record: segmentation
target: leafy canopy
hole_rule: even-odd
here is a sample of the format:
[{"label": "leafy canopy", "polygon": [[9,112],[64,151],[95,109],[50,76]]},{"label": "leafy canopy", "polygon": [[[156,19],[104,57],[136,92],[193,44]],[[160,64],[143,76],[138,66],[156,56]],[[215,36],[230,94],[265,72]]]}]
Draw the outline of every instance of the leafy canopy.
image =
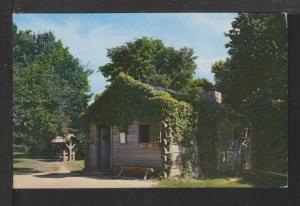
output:
[{"label": "leafy canopy", "polygon": [[111,84],[96,100],[87,110],[86,117],[89,121],[109,125],[116,125],[122,130],[126,131],[128,125],[132,123],[132,121],[137,120],[145,122],[154,123],[168,122],[169,125],[173,127],[174,132],[174,136],[178,141],[182,140],[184,132],[186,131],[186,127],[191,123],[190,119],[192,115],[192,108],[190,104],[183,101],[179,101],[172,97],[169,93],[155,88],[147,84],[139,82],[128,75],[122,72],[115,77]]},{"label": "leafy canopy", "polygon": [[14,25],[13,34],[13,111],[14,137],[15,144],[26,144],[30,146],[36,151],[49,149],[51,140],[55,135],[64,135],[70,132],[79,132],[81,129],[81,123],[80,116],[85,110],[89,97],[88,75],[91,74],[89,70],[80,65],[79,60],[73,57],[68,50],[68,48],[63,47],[61,41],[57,41],[52,33],[34,34],[30,31],[19,31]]},{"label": "leafy canopy", "polygon": [[245,114],[250,118],[253,125],[254,139],[254,148],[256,156],[256,166],[287,170],[287,72],[288,66],[287,57],[287,35],[286,24],[284,16],[280,14],[240,14],[232,23],[232,29],[225,35],[229,38],[229,42],[225,45],[228,49],[229,58],[217,62],[213,65],[212,70],[215,76],[216,86],[223,94],[224,99],[224,103]]},{"label": "leafy canopy", "polygon": [[[208,175],[216,170],[217,158],[217,141],[219,141],[216,137],[217,125],[219,121],[225,121],[226,118],[232,123],[225,125],[231,129],[234,124],[231,119],[240,119],[237,113],[229,108],[200,99],[189,98],[192,96],[179,94],[175,92],[171,93],[165,91],[141,82],[122,72],[116,76],[112,82],[104,92],[98,96],[94,103],[89,106],[85,117],[88,122],[94,122],[95,124],[112,125],[118,126],[121,131],[126,131],[128,126],[135,120],[151,123],[165,123],[172,128],[171,135],[174,141],[184,147],[182,167],[185,173],[190,173],[195,165],[194,159],[195,145],[197,141],[202,148],[201,151],[201,161],[205,161],[205,166],[203,166],[203,172]],[[170,141],[168,136],[162,135],[162,143]],[[223,132],[218,139],[224,139]],[[226,135],[230,137],[231,133]],[[186,99],[183,101],[178,99]]]},{"label": "leafy canopy", "polygon": [[120,72],[123,72],[142,82],[157,86],[159,86],[176,90],[184,90],[188,87],[188,83],[192,80],[196,65],[195,61],[196,57],[193,50],[185,47],[177,50],[172,47],[166,47],[161,40],[143,37],[132,42],[128,42],[121,46],[113,48],[107,50],[107,56],[110,58],[111,62],[100,67],[99,69],[105,77],[109,78],[109,80],[113,80]]}]

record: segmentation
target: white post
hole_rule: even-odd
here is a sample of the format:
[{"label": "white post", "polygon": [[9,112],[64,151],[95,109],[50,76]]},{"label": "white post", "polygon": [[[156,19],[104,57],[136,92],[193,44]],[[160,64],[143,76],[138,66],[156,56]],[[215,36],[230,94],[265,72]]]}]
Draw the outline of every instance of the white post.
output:
[{"label": "white post", "polygon": [[[69,161],[72,161],[73,159],[73,154],[72,156],[73,152],[72,151],[75,146],[76,145],[71,143],[73,142],[70,142],[69,146],[67,143],[66,146],[68,147],[69,151]],[[75,159],[75,154],[74,156],[74,161]]]},{"label": "white post", "polygon": [[63,152],[63,161],[67,161],[67,154],[65,150]]}]

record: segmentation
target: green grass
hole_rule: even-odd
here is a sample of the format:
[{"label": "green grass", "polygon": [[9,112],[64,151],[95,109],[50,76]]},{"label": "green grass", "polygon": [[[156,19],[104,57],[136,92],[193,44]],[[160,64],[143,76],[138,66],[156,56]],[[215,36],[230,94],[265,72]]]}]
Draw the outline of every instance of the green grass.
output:
[{"label": "green grass", "polygon": [[77,161],[63,162],[62,162],[67,169],[68,169],[72,172],[81,172],[84,168],[84,160],[75,160]]},{"label": "green grass", "polygon": [[[287,185],[287,174],[278,173],[274,172],[258,170],[253,170],[244,173],[239,177],[231,177],[225,176],[216,178],[206,179],[181,178],[177,179],[172,178],[160,180],[157,187],[180,188],[199,188],[203,187],[234,188],[263,187],[279,187]],[[14,174],[25,174],[43,172],[54,172],[59,169],[61,165],[62,165],[72,172],[81,172],[84,167],[84,160],[79,160],[68,162],[59,162],[55,159],[50,159],[39,157],[33,157],[23,153],[14,153],[13,168]]]},{"label": "green grass", "polygon": [[36,158],[31,157],[26,154],[22,153],[14,153],[13,166],[13,173],[16,174],[26,174],[30,173],[49,172],[54,171],[58,169],[60,167],[59,166],[55,160],[49,159],[45,159],[38,157],[34,157]]},{"label": "green grass", "polygon": [[37,173],[46,172],[53,172],[57,171],[60,167],[61,165],[66,167],[66,168],[72,172],[79,172],[83,170],[84,166],[84,162],[83,160],[79,160],[68,162],[60,162],[59,163],[57,159],[51,159],[40,157],[34,157],[24,153],[14,153],[13,166],[13,173],[18,175],[23,174]]},{"label": "green grass", "polygon": [[287,185],[287,181],[288,175],[287,173],[281,173],[269,171],[257,170],[253,170],[251,171],[245,172],[242,176],[241,180],[239,181],[242,183],[249,183],[251,186],[256,187],[279,187]]},{"label": "green grass", "polygon": [[201,180],[199,179],[185,178],[182,178],[178,179],[164,179],[160,181],[158,185],[159,187],[178,188],[198,188],[217,187],[221,187],[219,188],[226,187],[239,187],[237,188],[246,187],[251,187],[251,185],[246,183],[240,183],[238,178],[225,178],[207,179]]},{"label": "green grass", "polygon": [[244,173],[241,177],[224,177],[209,179],[202,179],[204,180],[198,179],[187,178],[171,179],[164,179],[159,182],[158,187],[184,188],[192,188],[199,187],[197,188],[206,187],[213,187],[222,188],[226,187],[235,188],[261,187],[279,187],[283,186],[287,184],[287,174],[284,174],[272,172],[258,170],[249,171]]}]

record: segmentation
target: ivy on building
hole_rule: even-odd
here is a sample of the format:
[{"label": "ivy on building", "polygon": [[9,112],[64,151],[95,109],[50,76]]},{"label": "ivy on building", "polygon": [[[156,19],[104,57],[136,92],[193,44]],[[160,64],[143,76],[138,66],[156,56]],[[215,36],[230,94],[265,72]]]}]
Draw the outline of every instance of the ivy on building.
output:
[{"label": "ivy on building", "polygon": [[[182,165],[183,173],[188,174],[197,173],[197,175],[212,174],[216,171],[217,165],[217,144],[218,132],[217,128],[218,122],[227,120],[230,122],[234,122],[241,117],[233,111],[221,105],[202,100],[198,97],[164,91],[147,84],[141,82],[124,73],[120,73],[102,94],[98,96],[93,104],[88,107],[85,117],[88,121],[108,125],[115,125],[122,131],[127,132],[128,126],[135,120],[151,123],[159,123],[163,126],[162,145],[162,152],[163,166],[167,174],[170,167],[168,156],[168,150],[172,141],[183,146]],[[198,155],[201,158],[194,158]],[[197,166],[201,168],[197,170]]]}]

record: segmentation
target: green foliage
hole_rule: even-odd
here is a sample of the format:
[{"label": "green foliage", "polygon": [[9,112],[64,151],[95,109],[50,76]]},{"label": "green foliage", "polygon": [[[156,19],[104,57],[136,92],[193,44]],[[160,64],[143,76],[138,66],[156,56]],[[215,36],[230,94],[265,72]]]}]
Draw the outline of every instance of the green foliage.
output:
[{"label": "green foliage", "polygon": [[217,125],[217,105],[213,104],[208,104],[204,101],[199,101],[196,106],[198,113],[198,120],[196,136],[196,140],[200,148],[199,154],[201,158],[201,162],[200,166],[205,176],[209,175],[213,175],[216,173],[217,163],[217,135],[216,131]]},{"label": "green foliage", "polygon": [[70,53],[67,48],[64,48],[61,42],[56,40],[54,36],[51,32],[37,35],[29,31],[19,31],[14,27],[13,64],[13,108],[14,142],[17,144],[25,144],[32,147],[32,152],[40,152],[45,153],[55,151],[56,146],[51,144],[51,139],[58,135],[64,135],[68,133],[80,133],[82,130],[80,116],[85,110],[89,97],[88,75],[91,74],[89,70],[81,66],[79,60],[74,58]]},{"label": "green foliage", "polygon": [[143,37],[132,42],[128,42],[124,45],[107,50],[107,55],[111,60],[111,62],[99,68],[103,75],[111,80],[112,80],[121,72],[123,72],[142,82],[157,86],[161,86],[165,88],[170,88],[176,90],[183,90],[187,88],[190,80],[192,80],[196,65],[195,61],[196,57],[193,50],[189,48],[182,48],[178,50],[171,47],[166,47],[162,41],[155,39]]},{"label": "green foliage", "polygon": [[266,171],[257,170],[253,170],[242,173],[242,175],[238,177],[234,176],[220,176],[216,178],[200,179],[189,178],[173,179],[164,179],[159,182],[158,187],[165,187],[169,188],[172,187],[177,188],[181,188],[196,187],[196,188],[203,187],[225,188],[232,187],[238,188],[247,187],[255,187],[272,188],[276,188],[286,186],[288,177],[287,174],[281,173],[277,173]]},{"label": "green foliage", "polygon": [[[217,156],[217,131],[218,123],[226,118],[234,117],[238,114],[231,110],[218,104],[214,104],[210,102],[188,95],[180,95],[172,94],[136,80],[124,73],[120,73],[102,94],[98,96],[94,103],[90,105],[85,116],[86,120],[92,122],[99,124],[119,126],[120,130],[126,131],[127,127],[135,120],[152,123],[166,123],[172,130],[170,135],[162,136],[162,138],[171,138],[183,147],[182,162],[183,171],[184,175],[191,175],[195,166],[195,140],[203,149],[200,155],[203,165],[201,165],[205,174],[210,175],[216,172]],[[186,101],[182,101],[178,99],[186,99]],[[179,96],[182,98],[177,98]]]},{"label": "green foliage", "polygon": [[198,95],[204,92],[211,91],[215,91],[214,84],[208,81],[207,79],[203,78],[197,78],[190,81],[187,90],[186,88],[186,92],[190,94],[191,95]]},{"label": "green foliage", "polygon": [[[209,177],[214,176],[224,172],[218,169],[218,151],[226,148],[227,140],[232,140],[233,137],[240,141],[243,137],[243,133],[238,134],[234,134],[235,129],[238,125],[242,128],[248,128],[249,126],[247,117],[239,113],[228,106],[225,106],[221,104],[210,102],[206,100],[197,98],[193,100],[192,103],[194,114],[194,119],[193,132],[189,133],[192,135],[185,141],[192,141],[192,144],[185,144],[186,151],[188,151],[185,158],[192,166],[193,172],[196,176]],[[195,156],[198,150],[199,159],[195,158]],[[195,151],[195,146],[198,149]],[[197,167],[200,168],[197,172]]]},{"label": "green foliage", "polygon": [[176,100],[167,92],[160,90],[154,88],[148,84],[142,83],[123,73],[120,73],[112,82],[109,86],[96,100],[88,109],[85,117],[90,121],[108,125],[116,125],[122,130],[126,131],[127,127],[132,121],[137,120],[144,122],[155,123],[168,122],[173,129],[173,133],[177,142],[182,140],[192,114],[192,109],[191,105],[185,102]]},{"label": "green foliage", "polygon": [[[200,146],[201,167],[206,176],[217,174],[217,147],[224,135],[222,133],[218,138],[217,134],[219,122],[225,121],[226,117],[231,122],[238,116],[235,111],[221,105],[212,103],[204,100],[200,100],[198,96],[180,94],[167,92],[136,80],[124,73],[120,73],[102,94],[98,96],[96,100],[88,109],[86,115],[87,120],[99,124],[118,126],[121,130],[126,131],[127,127],[135,120],[152,123],[166,123],[172,130],[170,136],[166,135],[161,137],[167,139],[171,137],[184,148],[182,155],[182,168],[185,176],[190,176],[194,174],[194,167],[196,166],[195,157],[195,144]],[[183,99],[186,101],[179,100]]]},{"label": "green foliage", "polygon": [[224,103],[244,114],[248,116],[253,126],[253,142],[255,158],[255,166],[261,168],[274,169],[287,171],[287,73],[288,66],[287,57],[287,33],[284,15],[278,14],[240,14],[232,24],[232,28],[226,35],[230,39],[226,46],[230,57],[224,61],[216,62],[213,66],[212,70],[215,76],[216,84],[217,88],[222,92],[224,99]]},{"label": "green foliage", "polygon": [[223,177],[223,178],[198,179],[192,178],[168,179],[164,179],[159,182],[158,187],[169,188],[248,188],[253,186],[247,182],[239,182],[240,178],[231,178],[233,179]]},{"label": "green foliage", "polygon": [[57,162],[57,161],[56,157],[34,156],[24,153],[14,153],[13,156],[13,171],[14,175],[22,175],[35,173],[48,172],[52,172],[54,173],[58,171],[61,167],[65,167],[67,169],[71,172],[81,172],[84,168],[84,161],[82,160],[71,161],[61,162]]}]

